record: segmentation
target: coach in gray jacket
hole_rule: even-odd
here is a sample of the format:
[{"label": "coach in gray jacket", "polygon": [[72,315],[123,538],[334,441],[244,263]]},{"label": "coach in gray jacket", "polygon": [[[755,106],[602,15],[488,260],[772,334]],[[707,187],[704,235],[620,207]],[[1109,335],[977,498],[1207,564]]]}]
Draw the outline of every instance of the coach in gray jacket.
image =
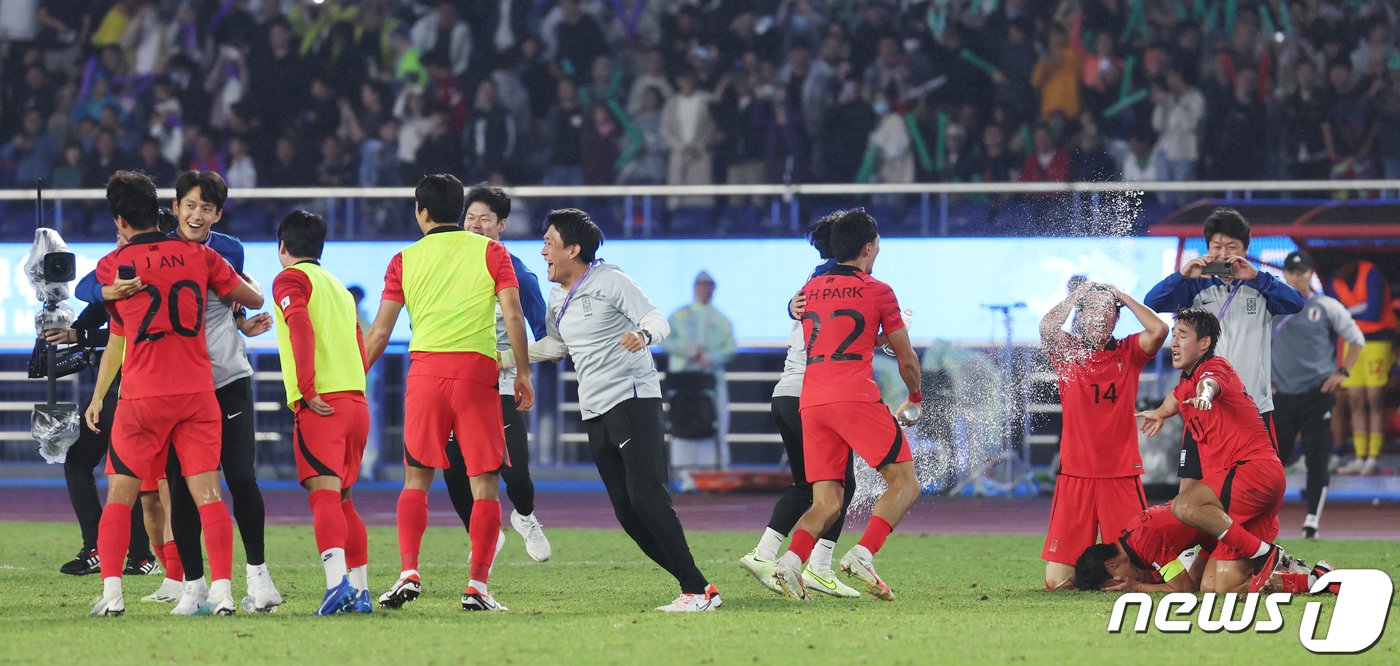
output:
[{"label": "coach in gray jacket", "polygon": [[[1285,280],[1299,292],[1304,300],[1303,308],[1295,315],[1287,315],[1274,324],[1272,339],[1272,372],[1276,404],[1275,423],[1277,430],[1280,460],[1287,465],[1294,449],[1294,440],[1301,434],[1307,469],[1306,497],[1308,509],[1303,526],[1303,537],[1315,539],[1329,481],[1329,457],[1332,449],[1331,412],[1336,402],[1335,391],[1348,377],[1360,354],[1365,338],[1348,311],[1338,300],[1312,290],[1315,263],[1306,251],[1290,253],[1284,262]],[[1348,343],[1346,357],[1338,368],[1335,349],[1338,337]]]}]

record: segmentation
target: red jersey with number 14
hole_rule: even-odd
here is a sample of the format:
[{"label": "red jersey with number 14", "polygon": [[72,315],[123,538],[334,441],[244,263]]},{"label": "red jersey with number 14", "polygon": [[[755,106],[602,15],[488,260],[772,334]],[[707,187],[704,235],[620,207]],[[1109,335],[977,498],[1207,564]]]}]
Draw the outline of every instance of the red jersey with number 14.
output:
[{"label": "red jersey with number 14", "polygon": [[[1240,377],[1228,361],[1221,357],[1211,356],[1199,362],[1193,371],[1182,374],[1180,382],[1174,390],[1174,395],[1180,404],[1180,412],[1185,424],[1198,444],[1203,478],[1207,480],[1226,474],[1235,463],[1244,461],[1277,459],[1277,454],[1253,399],[1247,393]],[[1212,401],[1212,408],[1206,412],[1185,403],[1196,396],[1198,382],[1213,378],[1218,383],[1219,393]]]},{"label": "red jersey with number 14", "polygon": [[839,264],[826,273],[810,280],[801,290],[806,299],[802,323],[807,352],[807,362],[800,399],[802,408],[840,402],[880,402],[880,391],[873,378],[873,356],[876,339],[882,331],[887,334],[902,329],[904,325],[895,293],[888,285],[849,265]]},{"label": "red jersey with number 14", "polygon": [[159,232],[139,234],[127,244],[102,258],[97,265],[96,276],[101,284],[111,285],[117,280],[119,266],[133,266],[146,288],[129,298],[104,303],[110,315],[111,332],[126,338],[121,397],[132,399],[180,395],[214,391],[214,385],[204,326],[205,298],[209,290],[225,296],[241,283],[241,279],[224,258],[204,245],[167,237]]},{"label": "red jersey with number 14", "polygon": [[[1052,355],[1063,412],[1060,452],[1061,473],[1082,478],[1110,478],[1141,475],[1143,471],[1139,452],[1135,409],[1141,372],[1150,357],[1143,351],[1139,342],[1140,333],[1120,339],[1112,339],[1104,349],[1075,351],[1062,355]],[[1079,339],[1064,333],[1063,345],[1082,345]]]}]

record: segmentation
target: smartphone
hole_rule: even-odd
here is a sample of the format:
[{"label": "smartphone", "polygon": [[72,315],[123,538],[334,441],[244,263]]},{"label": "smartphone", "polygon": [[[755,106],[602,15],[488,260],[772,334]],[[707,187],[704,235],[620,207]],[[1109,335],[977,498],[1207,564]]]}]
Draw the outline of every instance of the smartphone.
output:
[{"label": "smartphone", "polygon": [[1229,276],[1233,274],[1233,267],[1231,263],[1226,261],[1211,261],[1202,270],[1202,275],[1209,277],[1218,277]]},{"label": "smartphone", "polygon": [[118,269],[118,278],[125,280],[135,279],[137,276],[135,267],[132,265],[121,265]]}]

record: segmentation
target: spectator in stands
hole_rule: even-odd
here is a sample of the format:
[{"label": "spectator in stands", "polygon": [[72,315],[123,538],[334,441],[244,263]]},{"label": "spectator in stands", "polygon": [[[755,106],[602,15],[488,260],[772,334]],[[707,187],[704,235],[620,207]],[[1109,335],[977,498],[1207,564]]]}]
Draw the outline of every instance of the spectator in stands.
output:
[{"label": "spectator in stands", "polygon": [[18,187],[33,187],[42,179],[46,183],[59,156],[58,144],[45,128],[43,114],[36,109],[27,111],[24,115],[23,128],[0,151],[0,159],[8,165],[14,165],[12,184]]},{"label": "spectator in stands", "polygon": [[[698,88],[694,71],[686,70],[678,77],[678,93],[669,99],[662,113],[662,132],[670,149],[670,159],[667,182],[672,185],[708,185],[712,183],[712,149],[717,136],[717,130],[710,112],[710,96]],[[712,202],[711,197],[694,196],[690,197],[671,197],[668,204],[673,208],[684,206],[709,206]]]},{"label": "spectator in stands", "polygon": [[465,129],[469,114],[469,108],[465,92],[459,78],[455,76],[441,57],[432,53],[425,55],[423,62],[429,77],[429,86],[427,92],[427,100],[438,109],[442,110],[448,119],[447,128],[455,135],[460,137]]},{"label": "spectator in stands", "polygon": [[1036,92],[1031,83],[1037,60],[1036,52],[1030,37],[1031,29],[1028,21],[1014,21],[1009,24],[1007,38],[999,41],[994,62],[998,70],[992,77],[994,85],[994,100],[1009,107],[1017,117],[1031,117],[1035,112]]},{"label": "spectator in stands", "polygon": [[[1350,62],[1354,79],[1358,82],[1383,78],[1392,59],[1400,58],[1400,51],[1391,38],[1391,27],[1387,18],[1382,16],[1371,19],[1357,46],[1350,54]],[[1392,7],[1391,21],[1395,13]]]},{"label": "spectator in stands", "polygon": [[981,137],[980,154],[968,163],[964,171],[966,180],[970,182],[1017,182],[1024,161],[1007,148],[1006,133],[1002,126],[996,123],[989,123],[983,129]]},{"label": "spectator in stands", "polygon": [[837,102],[828,115],[817,142],[821,147],[822,160],[813,163],[817,178],[823,182],[836,183],[846,183],[855,182],[869,146],[869,138],[880,118],[875,113],[870,103],[861,96],[858,82],[849,78],[840,85]]},{"label": "spectator in stands", "polygon": [[[249,83],[258,91],[253,112],[274,136],[290,124],[300,110],[300,105],[293,102],[305,99],[309,79],[302,58],[292,46],[290,28],[284,19],[279,18],[266,26],[266,46],[252,50],[249,60]],[[189,83],[198,80],[192,65],[184,75],[172,71],[172,78],[179,88],[186,88],[179,83],[184,76]],[[182,105],[187,112],[192,108],[185,97],[181,97]],[[199,118],[186,118],[197,122]]]},{"label": "spectator in stands", "polygon": [[[177,173],[174,165],[164,158],[160,150],[160,142],[154,138],[148,137],[140,143],[137,169],[147,174],[155,183],[174,183]],[[254,187],[256,182],[234,185],[232,178],[228,178],[231,187]],[[235,139],[234,143],[240,144],[246,154],[246,143],[239,139]],[[231,165],[230,170],[230,177],[233,170]]]},{"label": "spectator in stands", "polygon": [[583,12],[576,0],[560,0],[558,5],[562,18],[555,28],[554,36],[557,46],[556,56],[562,61],[569,61],[575,69],[580,69],[590,64],[607,50],[607,41],[599,24],[593,17]]},{"label": "spectator in stands", "polygon": [[1033,140],[1034,152],[1026,156],[1022,163],[1020,174],[1020,182],[1070,182],[1070,161],[1068,153],[1058,147],[1048,125],[1039,122],[1033,130]]},{"label": "spectator in stands", "polygon": [[113,172],[127,167],[130,163],[129,157],[121,153],[118,148],[114,132],[109,129],[102,129],[97,132],[93,150],[88,159],[87,171],[84,181],[84,187],[92,188],[101,187],[107,180]]},{"label": "spectator in stands", "polygon": [[66,144],[63,150],[62,162],[53,169],[51,186],[56,189],[77,189],[83,187],[87,171],[86,163],[82,147],[79,142],[74,141]]},{"label": "spectator in stands", "polygon": [[1106,182],[1116,180],[1121,176],[1119,166],[1105,148],[1097,127],[1090,123],[1083,123],[1075,147],[1070,157],[1070,180],[1077,182]]},{"label": "spectator in stands", "polygon": [[671,333],[661,344],[668,356],[668,373],[704,373],[712,376],[714,383],[714,404],[717,417],[717,430],[713,438],[698,439],[672,438],[672,468],[727,467],[730,459],[727,443],[729,416],[728,389],[724,371],[725,366],[738,350],[730,319],[712,305],[716,282],[708,273],[703,271],[695,277],[693,302],[671,314],[668,319]]},{"label": "spectator in stands", "polygon": [[1294,90],[1280,104],[1287,177],[1291,179],[1308,180],[1323,180],[1328,178],[1330,173],[1330,163],[1323,138],[1322,127],[1328,116],[1330,110],[1320,91],[1315,61],[1305,57],[1299,60],[1294,71]]},{"label": "spectator in stands", "polygon": [[541,42],[537,39],[532,37],[521,42],[518,75],[528,94],[532,118],[542,121],[557,102],[557,84],[554,71],[558,66],[544,58]]},{"label": "spectator in stands", "polygon": [[544,176],[544,183],[552,185],[577,185],[585,183],[582,169],[583,129],[587,121],[584,110],[579,101],[577,88],[570,79],[564,78],[557,83],[557,102],[549,112],[546,122],[549,139],[549,164]]},{"label": "spectator in stands", "polygon": [[[625,165],[619,176],[619,182],[625,184],[661,184],[665,182],[668,166],[669,148],[661,129],[661,110],[664,105],[662,89],[653,87],[643,91],[641,107],[632,115],[632,122],[642,141],[633,159]],[[635,137],[629,137],[629,141],[635,141]]]},{"label": "spectator in stands", "polygon": [[[869,145],[875,150],[877,167],[873,182],[892,184],[904,184],[914,182],[914,159],[913,146],[905,121],[884,96],[875,98],[872,109],[878,118],[875,128],[869,138]],[[887,205],[896,204],[901,198],[897,196],[888,196],[876,197]]]},{"label": "spectator in stands", "polygon": [[444,0],[436,3],[434,10],[425,15],[414,24],[411,31],[412,45],[425,59],[431,55],[450,69],[451,74],[456,77],[461,77],[466,73],[469,66],[472,49],[472,38],[468,24],[458,16],[455,4]]},{"label": "spectator in stands", "polygon": [[1382,163],[1381,176],[1387,179],[1400,179],[1400,65],[1388,68],[1383,89],[1377,94],[1374,103],[1374,110],[1377,126],[1377,150]]},{"label": "spectator in stands", "polygon": [[[1081,67],[1078,54],[1070,45],[1071,36],[1059,22],[1051,26],[1045,48],[1034,68],[1031,80],[1032,85],[1039,89],[1041,95],[1040,116],[1047,119],[1058,114],[1066,118],[1076,118],[1080,109],[1080,77]],[[1077,26],[1072,39],[1080,39]],[[1076,18],[1075,25],[1080,24]]]},{"label": "spectator in stands", "polygon": [[1234,93],[1213,115],[1207,154],[1210,178],[1218,180],[1234,181],[1259,179],[1263,177],[1269,137],[1266,110],[1257,97],[1257,79],[1255,69],[1243,67],[1235,72]]},{"label": "spectator in stands", "polygon": [[1154,139],[1144,130],[1136,132],[1129,136],[1127,153],[1123,157],[1121,168],[1122,179],[1126,182],[1149,182],[1162,180],[1159,170],[1160,160],[1156,152]]},{"label": "spectator in stands", "polygon": [[317,185],[323,187],[344,187],[356,184],[355,178],[356,174],[354,156],[346,151],[344,145],[337,136],[331,135],[324,138],[321,143],[320,151],[321,159],[316,168]]},{"label": "spectator in stands", "polygon": [[[463,137],[466,154],[468,180],[475,182],[485,180],[491,172],[500,168],[515,156],[518,142],[518,129],[513,118],[498,102],[495,82],[487,77],[478,84],[472,116]],[[611,177],[606,183],[612,184]]]},{"label": "spectator in stands", "polygon": [[298,149],[295,141],[290,136],[281,136],[276,141],[272,160],[267,164],[266,173],[266,181],[285,187],[307,186],[312,184],[312,175],[309,167]]},{"label": "spectator in stands", "polygon": [[[1151,94],[1154,102],[1152,127],[1159,135],[1157,150],[1163,161],[1160,175],[1164,180],[1182,182],[1195,180],[1199,157],[1201,125],[1206,111],[1204,98],[1198,90],[1188,84],[1181,72],[1173,69],[1166,72],[1165,86],[1154,84]],[[1179,204],[1189,200],[1190,195],[1186,193],[1163,194],[1162,200]]]},{"label": "spectator in stands", "polygon": [[463,157],[460,132],[452,130],[448,111],[437,106],[430,114],[430,122],[427,133],[418,148],[415,158],[417,173],[450,173],[463,171]]},{"label": "spectator in stands", "polygon": [[608,109],[600,104],[595,104],[591,109],[588,123],[582,135],[582,165],[585,183],[591,185],[604,185],[613,184],[616,180],[616,163],[620,155],[621,128]]},{"label": "spectator in stands", "polygon": [[[772,115],[770,108],[772,87],[768,87],[769,99],[761,99],[754,87],[753,77],[743,71],[724,77],[714,94],[715,100],[712,109],[716,124],[723,130],[716,151],[717,159],[722,160],[726,175],[725,182],[732,184],[745,184],[771,182],[765,173],[765,149],[768,127],[771,123]],[[735,196],[728,199],[732,205],[742,205],[750,201],[755,205],[762,205],[762,197]]]},{"label": "spectator in stands", "polygon": [[[665,67],[661,52],[654,47],[645,51],[640,58],[644,68],[632,82],[627,101],[627,109],[629,113],[635,114],[641,111],[645,101],[644,98],[648,91],[654,89],[658,91],[663,99],[672,95],[674,89],[665,74]],[[724,97],[717,92],[717,96]]]},{"label": "spectator in stands", "polygon": [[402,177],[402,169],[399,160],[399,121],[392,117],[387,119],[379,127],[376,135],[365,140],[360,146],[359,169],[359,185],[366,187],[388,187],[401,185],[405,182]]},{"label": "spectator in stands", "polygon": [[1352,65],[1347,59],[1338,59],[1331,62],[1328,69],[1330,111],[1322,126],[1324,144],[1332,164],[1332,179],[1344,180],[1368,178],[1373,174],[1372,149],[1376,136],[1376,129],[1367,100],[1367,92],[1360,89],[1352,75]]},{"label": "spectator in stands", "polygon": [[800,112],[785,90],[779,89],[770,105],[766,105],[764,148],[765,167],[763,182],[776,183],[801,183],[807,181],[809,138],[805,124],[801,120]]},{"label": "spectator in stands", "polygon": [[[811,49],[801,43],[789,50],[788,62],[779,73],[778,83],[787,90],[788,98],[799,106],[803,121],[808,125],[809,133],[814,134],[820,130],[824,120],[834,73],[830,65],[823,60],[811,58]],[[890,60],[897,60],[897,54],[892,56]]]}]

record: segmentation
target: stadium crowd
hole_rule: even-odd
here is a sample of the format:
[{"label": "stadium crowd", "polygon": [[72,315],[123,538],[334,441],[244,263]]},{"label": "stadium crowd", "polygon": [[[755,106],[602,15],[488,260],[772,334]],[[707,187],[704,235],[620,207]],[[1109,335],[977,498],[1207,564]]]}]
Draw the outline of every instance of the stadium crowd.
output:
[{"label": "stadium crowd", "polygon": [[1032,0],[537,0],[302,2],[271,0],[49,0],[6,3],[0,61],[0,187],[99,187],[116,168],[138,168],[165,184],[184,168],[225,173],[230,187],[411,185],[422,173],[455,172],[469,182],[566,184],[1049,181],[1400,177],[1400,53],[1394,36],[1400,9],[1379,0],[1232,1]]}]

